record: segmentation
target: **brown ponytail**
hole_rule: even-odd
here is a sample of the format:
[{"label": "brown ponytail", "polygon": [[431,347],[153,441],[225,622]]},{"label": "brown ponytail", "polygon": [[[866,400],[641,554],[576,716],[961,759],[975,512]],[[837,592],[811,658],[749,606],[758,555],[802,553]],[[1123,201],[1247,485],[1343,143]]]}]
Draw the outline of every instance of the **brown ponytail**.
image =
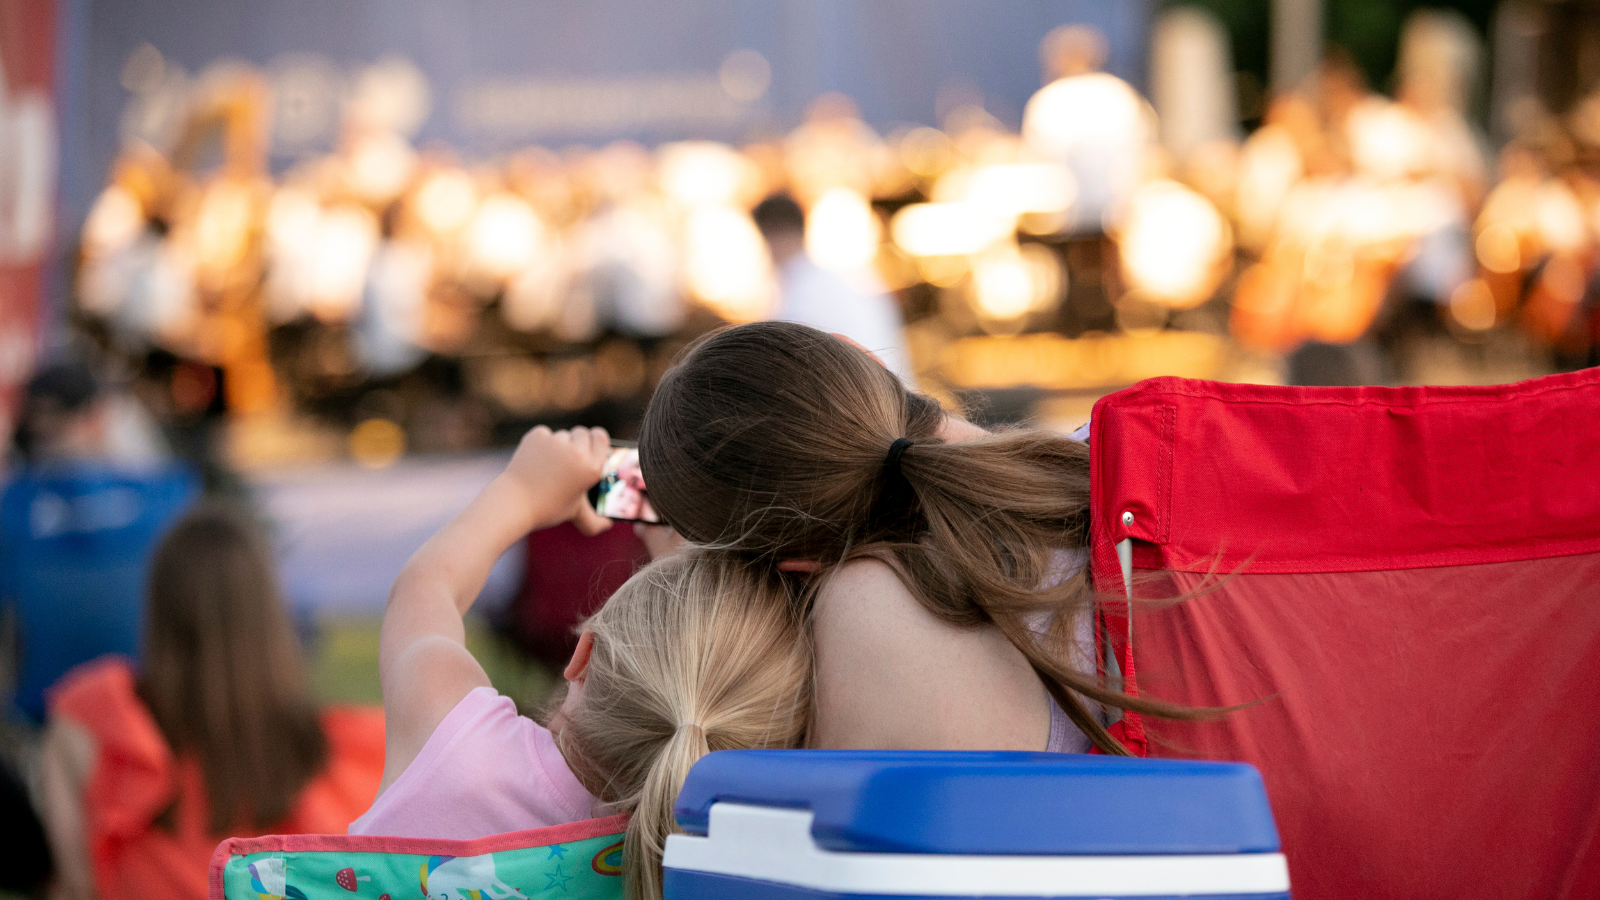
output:
[{"label": "brown ponytail", "polygon": [[[945,415],[934,400],[908,392],[896,377],[859,349],[821,331],[790,323],[766,322],[723,329],[697,341],[663,379],[646,413],[640,443],[642,466],[656,509],[687,538],[770,565],[783,558],[815,559],[832,568],[852,557],[873,556],[893,566],[920,603],[943,620],[961,627],[992,623],[1023,653],[1065,713],[1103,752],[1125,754],[1084,700],[1167,717],[1194,718],[1197,711],[1123,694],[1073,663],[1079,622],[1093,610],[1094,590],[1083,570],[1061,580],[1061,552],[1088,545],[1089,456],[1086,445],[1052,433],[1019,429],[952,445],[937,437]],[[898,439],[909,439],[893,467],[884,463]]]},{"label": "brown ponytail", "polygon": [[798,610],[778,580],[727,554],[689,550],[654,563],[631,578],[584,627],[593,633],[595,642],[583,687],[582,703],[556,729],[563,754],[587,787],[616,809],[631,815],[624,842],[625,887],[628,900],[660,900],[661,858],[667,836],[677,830],[672,809],[685,778],[696,760],[715,749],[797,748],[803,741],[810,700],[810,651]]},{"label": "brown ponytail", "polygon": [[1093,669],[1075,658],[1081,617],[1089,614],[1095,596],[1085,568],[1062,577],[1062,548],[1084,548],[1088,538],[1088,448],[1079,442],[1040,431],[1011,431],[957,444],[918,444],[903,454],[899,469],[912,491],[918,540],[889,540],[857,551],[881,559],[895,568],[928,610],[954,625],[993,624],[1022,652],[1068,717],[1096,746],[1111,754],[1127,754],[1084,701],[1084,697],[1106,705],[1169,718],[1195,718],[1200,711],[1122,693],[1085,672]]}]

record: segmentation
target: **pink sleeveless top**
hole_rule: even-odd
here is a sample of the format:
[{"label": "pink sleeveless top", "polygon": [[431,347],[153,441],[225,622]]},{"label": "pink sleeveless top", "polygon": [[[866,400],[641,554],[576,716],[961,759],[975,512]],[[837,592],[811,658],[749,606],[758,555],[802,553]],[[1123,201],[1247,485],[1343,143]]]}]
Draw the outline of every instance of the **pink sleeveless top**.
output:
[{"label": "pink sleeveless top", "polygon": [[503,833],[582,821],[597,816],[600,802],[588,793],[568,767],[548,730],[516,712],[513,702],[488,686],[471,690],[441,722],[416,758],[348,830],[352,834],[467,840]]}]

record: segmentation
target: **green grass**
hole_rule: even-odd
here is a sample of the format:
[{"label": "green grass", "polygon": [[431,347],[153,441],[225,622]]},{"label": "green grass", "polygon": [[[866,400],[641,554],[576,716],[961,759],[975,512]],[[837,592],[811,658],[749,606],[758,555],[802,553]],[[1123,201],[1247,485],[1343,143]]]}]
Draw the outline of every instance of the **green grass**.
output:
[{"label": "green grass", "polygon": [[[382,700],[377,668],[380,619],[330,619],[320,622],[317,642],[312,648],[313,689],[323,703],[379,704]],[[494,633],[482,622],[469,618],[467,625],[467,646],[483,666],[497,690],[514,700],[524,713],[537,712],[559,684],[559,676],[538,663],[527,660],[508,642]]]}]

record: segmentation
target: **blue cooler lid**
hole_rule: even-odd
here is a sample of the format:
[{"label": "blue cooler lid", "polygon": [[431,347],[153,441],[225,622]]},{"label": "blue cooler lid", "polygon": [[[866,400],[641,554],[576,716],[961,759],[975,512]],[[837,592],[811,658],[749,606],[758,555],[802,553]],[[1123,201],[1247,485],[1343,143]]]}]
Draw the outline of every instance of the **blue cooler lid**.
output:
[{"label": "blue cooler lid", "polygon": [[1195,761],[1133,759],[1057,753],[790,750],[786,751],[721,751],[708,754],[692,768],[674,809],[679,826],[691,834],[707,835],[710,809],[717,801],[813,811],[812,836],[819,846],[834,851],[984,855],[1092,855],[1277,853],[1279,840],[1261,777],[1250,765]]}]

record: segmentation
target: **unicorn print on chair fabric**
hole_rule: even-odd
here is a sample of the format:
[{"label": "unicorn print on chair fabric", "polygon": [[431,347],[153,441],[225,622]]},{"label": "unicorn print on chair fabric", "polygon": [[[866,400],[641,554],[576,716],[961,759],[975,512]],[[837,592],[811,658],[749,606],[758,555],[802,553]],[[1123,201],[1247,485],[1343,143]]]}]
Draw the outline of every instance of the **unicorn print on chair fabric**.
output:
[{"label": "unicorn print on chair fabric", "polygon": [[423,894],[431,900],[500,900],[511,897],[527,900],[524,894],[497,878],[493,855],[473,857],[431,857],[421,871],[421,886]]},{"label": "unicorn print on chair fabric", "polygon": [[282,858],[264,858],[248,865],[252,885],[260,900],[308,900],[305,894],[294,886],[287,884],[287,861]]}]

